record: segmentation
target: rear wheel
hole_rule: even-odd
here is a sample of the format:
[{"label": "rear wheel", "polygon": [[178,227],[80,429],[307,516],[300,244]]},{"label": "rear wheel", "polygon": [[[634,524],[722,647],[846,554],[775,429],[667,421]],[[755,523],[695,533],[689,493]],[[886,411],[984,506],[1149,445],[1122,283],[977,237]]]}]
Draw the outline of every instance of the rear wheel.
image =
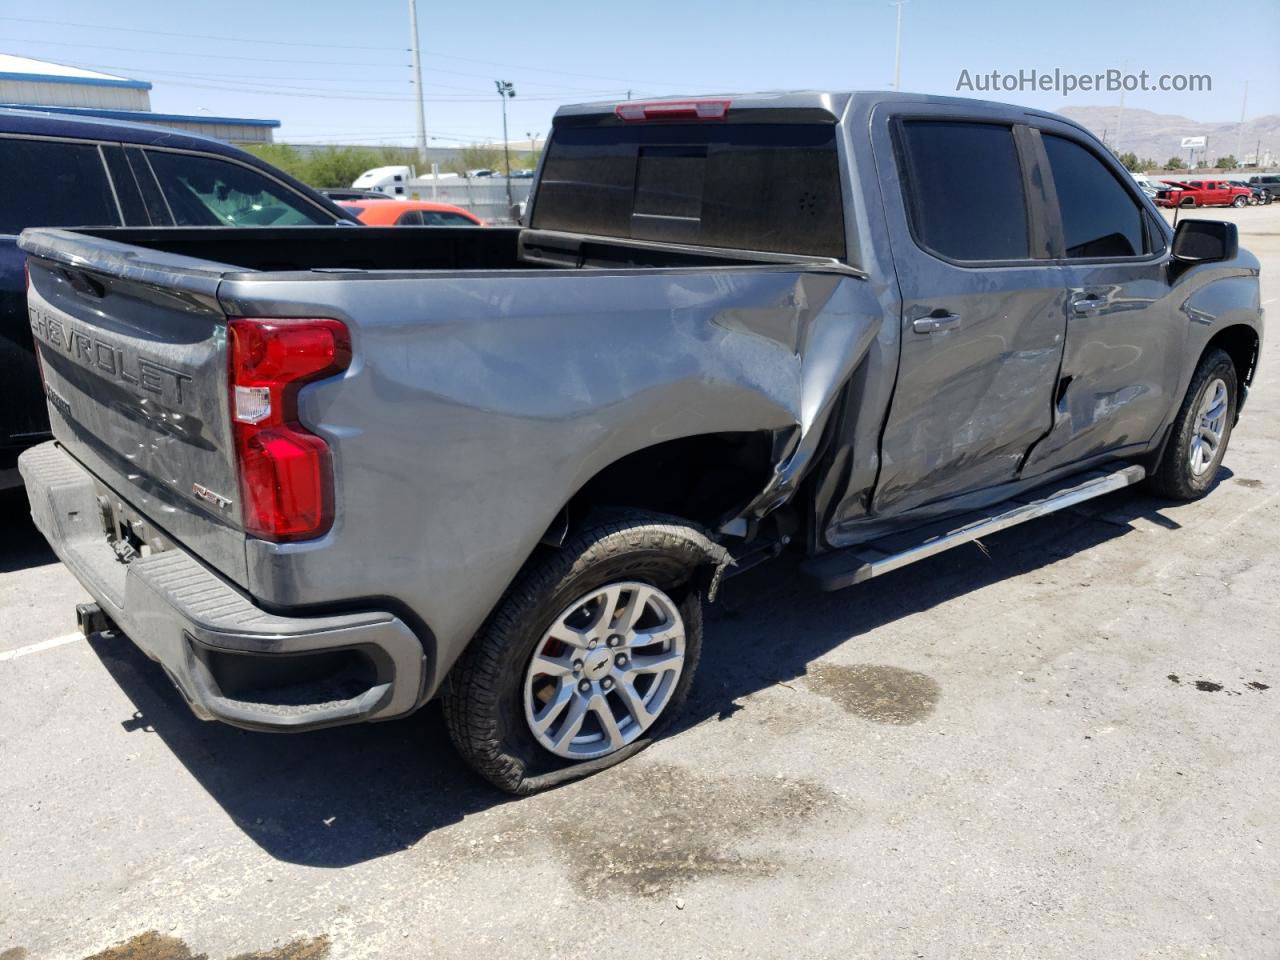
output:
[{"label": "rear wheel", "polygon": [[445,714],[453,743],[471,767],[504,791],[525,794],[611,766],[641,750],[676,716],[687,696],[700,655],[702,631],[702,573],[719,562],[724,553],[700,531],[671,517],[631,513],[592,523],[562,547],[534,559],[451,672],[444,698]]},{"label": "rear wheel", "polygon": [[1226,451],[1236,414],[1238,391],[1237,375],[1233,361],[1224,351],[1216,349],[1208,352],[1199,363],[1173,426],[1171,435],[1159,465],[1150,479],[1150,486],[1159,494],[1173,499],[1186,500],[1195,499],[1207,491],[1212,484]]}]

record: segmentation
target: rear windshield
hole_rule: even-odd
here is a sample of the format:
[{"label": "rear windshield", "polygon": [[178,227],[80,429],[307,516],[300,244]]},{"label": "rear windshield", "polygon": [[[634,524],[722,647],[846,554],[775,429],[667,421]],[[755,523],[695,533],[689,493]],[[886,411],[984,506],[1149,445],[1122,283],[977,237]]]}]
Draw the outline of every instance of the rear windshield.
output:
[{"label": "rear windshield", "polygon": [[549,145],[536,197],[531,227],[614,237],[839,258],[845,254],[842,204],[834,125],[702,123],[556,128]]}]

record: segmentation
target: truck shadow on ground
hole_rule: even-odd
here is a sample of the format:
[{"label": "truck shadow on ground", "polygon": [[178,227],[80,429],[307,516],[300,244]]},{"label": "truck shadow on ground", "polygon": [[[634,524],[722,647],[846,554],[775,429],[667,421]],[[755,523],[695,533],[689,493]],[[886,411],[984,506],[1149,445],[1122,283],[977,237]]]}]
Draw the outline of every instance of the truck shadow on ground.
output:
[{"label": "truck shadow on ground", "polygon": [[0,492],[0,542],[3,546],[0,550],[0,573],[7,573],[57,562],[57,558],[45,539],[32,523],[25,491],[18,489]]},{"label": "truck shadow on ground", "polygon": [[[93,649],[138,710],[121,722],[135,736],[157,735],[244,832],[275,859],[312,866],[337,868],[406,849],[434,831],[503,802],[513,802],[472,775],[451,750],[439,706],[433,703],[406,720],[293,735],[253,733],[195,719],[162,671],[124,638],[99,635],[91,639]],[[803,574],[797,561],[784,558],[728,581],[708,620],[699,676],[684,715],[669,736],[712,718],[730,719],[740,699],[766,687],[798,678],[833,648],[899,618],[935,607],[976,589],[1029,573],[1132,531],[1128,521],[1140,518],[1177,529],[1174,505],[1132,494],[1116,494],[1097,501],[1090,509],[1060,513],[992,536],[982,549],[970,544],[840,593],[822,593]]]}]

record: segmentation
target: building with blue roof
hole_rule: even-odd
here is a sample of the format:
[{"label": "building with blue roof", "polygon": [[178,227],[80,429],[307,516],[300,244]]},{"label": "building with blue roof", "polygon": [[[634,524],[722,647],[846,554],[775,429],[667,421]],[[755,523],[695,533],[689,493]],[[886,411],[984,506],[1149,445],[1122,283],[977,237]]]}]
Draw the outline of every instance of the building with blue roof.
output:
[{"label": "building with blue roof", "polygon": [[151,83],[83,68],[9,54],[0,53],[0,106],[36,109],[48,112],[135,122],[173,128],[240,144],[273,143],[273,131],[281,125],[278,120],[158,113],[152,112],[150,102]]}]

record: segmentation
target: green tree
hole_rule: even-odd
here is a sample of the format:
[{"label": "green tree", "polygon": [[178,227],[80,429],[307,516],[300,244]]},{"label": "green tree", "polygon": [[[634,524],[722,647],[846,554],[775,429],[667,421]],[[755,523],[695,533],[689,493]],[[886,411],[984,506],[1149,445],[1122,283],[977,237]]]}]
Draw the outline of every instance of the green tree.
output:
[{"label": "green tree", "polygon": [[540,159],[541,151],[521,151],[513,160],[513,165],[518,169],[532,170],[536,168]]},{"label": "green tree", "polygon": [[292,176],[299,179],[305,179],[304,174],[305,160],[297,149],[289,144],[273,144],[247,145],[246,149],[253,155]]},{"label": "green tree", "polygon": [[303,180],[313,187],[347,187],[363,172],[381,165],[378,155],[374,151],[362,148],[328,147],[311,153],[305,159]]},{"label": "green tree", "polygon": [[1185,169],[1184,161],[1179,157],[1173,155],[1165,164],[1166,169],[1173,170]]},{"label": "green tree", "polygon": [[455,173],[466,174],[467,170],[497,170],[502,168],[502,147],[496,147],[491,143],[472,143],[471,146],[464,147],[449,167]]},{"label": "green tree", "polygon": [[1226,155],[1228,156],[1218,158],[1215,162],[1214,166],[1219,169],[1229,170],[1237,168],[1238,163],[1234,155]]},{"label": "green tree", "polygon": [[1131,172],[1135,172],[1141,169],[1137,155],[1131,151],[1118,155],[1119,160],[1124,167]]},{"label": "green tree", "polygon": [[1141,160],[1139,166],[1140,170],[1150,170],[1157,169],[1159,165],[1157,163],[1153,158],[1148,157]]}]

